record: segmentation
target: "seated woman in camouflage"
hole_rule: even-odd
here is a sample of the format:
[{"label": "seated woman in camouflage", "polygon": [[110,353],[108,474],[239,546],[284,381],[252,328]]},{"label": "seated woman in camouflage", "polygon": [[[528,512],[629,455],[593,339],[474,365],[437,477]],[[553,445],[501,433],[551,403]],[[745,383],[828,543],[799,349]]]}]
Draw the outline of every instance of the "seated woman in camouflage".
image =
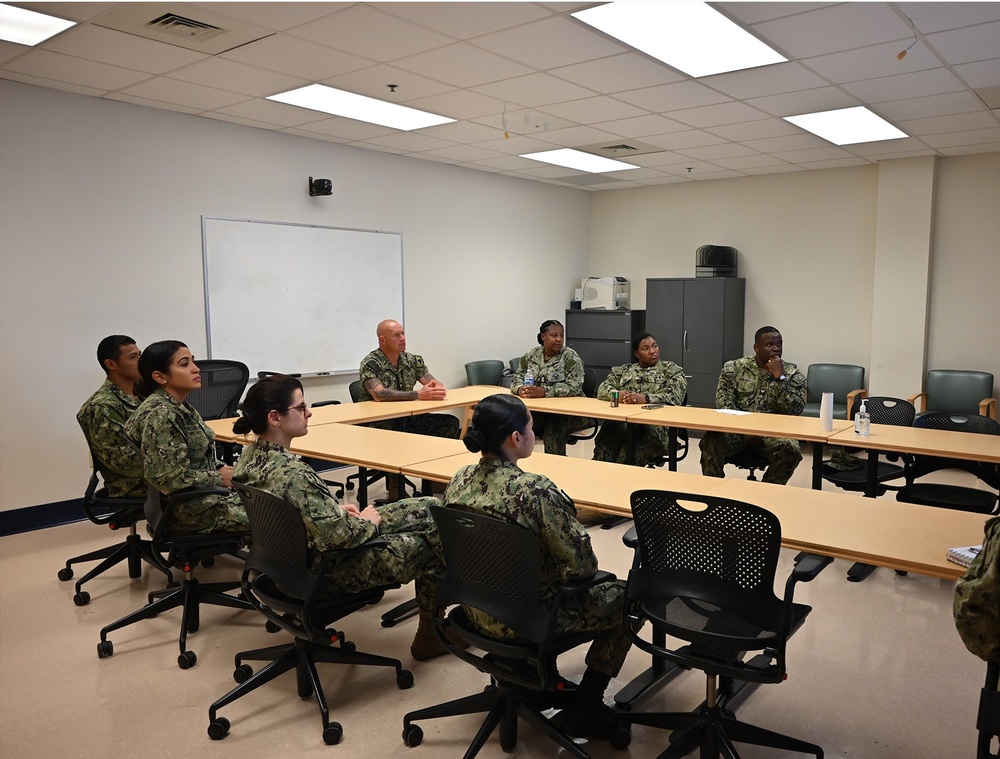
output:
[{"label": "seated woman in camouflage", "polygon": [[340,506],[324,482],[309,465],[288,450],[294,438],[306,435],[311,412],[305,402],[301,383],[293,377],[274,375],[258,382],[250,388],[240,408],[242,413],[232,429],[238,434],[256,433],[256,441],[245,448],[237,463],[234,475],[236,481],[267,491],[287,501],[299,509],[306,527],[310,552],[315,557],[327,550],[355,547],[378,535],[385,541],[385,546],[347,559],[329,570],[330,594],[355,592],[380,585],[415,582],[416,596],[420,610],[418,630],[411,646],[411,654],[415,660],[423,661],[447,653],[432,631],[432,612],[435,592],[443,574],[443,556],[429,506],[438,502],[432,498],[410,498],[360,511],[353,505]]},{"label": "seated woman in camouflage", "polygon": [[[531,455],[534,444],[532,417],[521,399],[502,393],[488,397],[477,405],[465,443],[470,451],[483,454],[479,462],[458,471],[444,493],[447,506],[506,520],[524,526],[539,536],[542,553],[542,593],[545,600],[553,600],[559,583],[592,576],[599,567],[587,532],[577,519],[574,502],[547,477],[523,471],[516,462]],[[624,662],[631,643],[623,626],[624,582],[617,580],[595,586],[575,599],[565,601],[560,611],[559,628],[564,631],[602,631],[591,645],[586,658],[587,667],[570,709],[566,711],[566,731],[579,737],[611,737],[617,727],[613,711],[603,703],[603,693]],[[501,639],[513,637],[514,632],[482,612],[470,609],[469,618],[485,632]]]},{"label": "seated woman in camouflage", "polygon": [[[687,382],[682,368],[669,360],[660,361],[658,344],[654,335],[642,331],[632,338],[632,349],[637,363],[614,367],[605,381],[598,388],[599,400],[611,401],[611,391],[618,390],[621,404],[655,404],[682,405],[687,392]],[[668,453],[668,428],[655,425],[635,425],[635,464],[641,467],[656,462]],[[622,463],[626,457],[626,426],[625,422],[605,421],[596,437],[594,459]]]},{"label": "seated woman in camouflage", "polygon": [[[181,341],[169,340],[153,343],[144,350],[138,362],[140,379],[136,386],[137,395],[144,399],[125,425],[125,435],[140,448],[143,460],[143,478],[163,494],[169,494],[188,488],[230,488],[233,469],[216,458],[213,432],[207,427],[197,411],[185,400],[190,392],[201,386],[200,372],[189,349]],[[246,513],[236,493],[203,496],[179,503],[172,513],[169,534],[185,535],[212,532],[246,532],[249,527]]]}]

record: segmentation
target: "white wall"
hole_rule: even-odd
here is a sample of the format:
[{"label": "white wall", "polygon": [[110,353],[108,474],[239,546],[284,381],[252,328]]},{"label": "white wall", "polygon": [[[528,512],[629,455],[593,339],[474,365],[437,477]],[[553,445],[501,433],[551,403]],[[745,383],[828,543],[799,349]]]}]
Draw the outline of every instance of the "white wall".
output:
[{"label": "white wall", "polygon": [[[532,346],[539,322],[562,313],[583,270],[588,243],[588,193],[229,124],[202,118],[0,81],[0,450],[0,511],[80,497],[88,471],[88,456],[74,413],[103,378],[95,357],[96,343],[108,333],[126,333],[143,345],[160,339],[181,338],[198,355],[206,355],[200,215],[228,216],[402,232],[406,326],[410,349],[424,355],[433,373],[449,385],[465,385],[464,363],[473,359],[514,357]],[[307,398],[346,397],[346,379],[307,386]],[[310,198],[305,188],[308,176],[331,178],[334,196]],[[309,274],[291,262],[278,276],[292,282]],[[336,332],[337,324],[303,323],[300,329]],[[350,286],[369,287],[378,283],[356,282]]]}]

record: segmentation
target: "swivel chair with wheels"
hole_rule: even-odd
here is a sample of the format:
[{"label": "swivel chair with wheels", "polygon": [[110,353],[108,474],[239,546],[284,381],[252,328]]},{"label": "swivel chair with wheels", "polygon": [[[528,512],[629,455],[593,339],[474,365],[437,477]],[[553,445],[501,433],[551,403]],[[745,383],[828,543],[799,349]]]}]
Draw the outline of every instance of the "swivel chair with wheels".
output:
[{"label": "swivel chair with wheels", "polygon": [[[345,465],[326,460],[308,456],[302,456],[301,458],[320,475],[333,471],[337,469],[345,468]],[[336,498],[342,498],[345,494],[345,489],[353,489],[353,482],[348,488],[348,483],[330,480],[323,479],[331,488]],[[318,408],[333,405],[340,405],[340,400],[326,400],[309,404],[313,408]],[[261,372],[258,376],[265,373]]]},{"label": "swivel chair with wheels", "polygon": [[[573,445],[582,440],[587,440],[595,438],[600,428],[600,420],[592,418],[581,419],[582,426],[570,433],[566,444]],[[596,369],[591,368],[584,368],[583,395],[589,398],[596,398],[598,386]]]},{"label": "swivel chair with wheels", "polygon": [[123,541],[67,560],[65,567],[57,572],[60,581],[69,581],[74,577],[73,564],[100,560],[100,562],[76,582],[73,600],[77,606],[87,605],[91,599],[90,593],[82,588],[84,584],[123,561],[127,561],[129,578],[138,579],[141,575],[143,561],[165,574],[169,583],[172,579],[170,569],[162,566],[156,559],[150,542],[137,534],[136,524],[145,519],[144,510],[145,499],[115,498],[108,496],[106,488],[100,487],[99,468],[98,460],[91,449],[93,468],[83,499],[83,508],[88,519],[95,524],[108,527],[113,530],[126,528],[130,531]]},{"label": "swivel chair with wheels", "polygon": [[[680,759],[699,746],[702,759],[724,755],[732,759],[740,759],[734,741],[823,756],[821,747],[738,720],[729,708],[732,681],[776,684],[786,678],[785,658],[787,641],[812,609],[793,600],[796,583],[812,581],[833,558],[805,555],[798,563],[785,584],[784,598],[776,597],[773,588],[781,540],[780,524],[776,516],[761,508],[729,499],[667,491],[639,490],[630,497],[638,540],[639,562],[630,572],[626,592],[625,625],[636,647],[687,669],[701,669],[707,677],[706,701],[694,712],[666,713],[630,712],[631,722],[675,731],[661,759]],[[678,645],[668,645],[670,638],[678,638]],[[747,659],[747,652],[761,652]],[[697,510],[684,507],[690,502]]]},{"label": "swivel chair with wheels", "polygon": [[[541,559],[537,535],[513,522],[436,505],[432,510],[445,555],[446,572],[436,594],[435,633],[449,651],[491,678],[485,691],[406,714],[403,721],[403,739],[407,746],[417,746],[423,741],[423,731],[416,721],[484,712],[487,716],[464,757],[473,759],[498,727],[501,749],[511,751],[517,743],[518,719],[524,719],[577,759],[587,759],[588,754],[541,713],[544,709],[568,707],[574,691],[563,689],[556,668],[556,656],[594,639],[597,631],[565,633],[555,631],[562,601],[605,581],[615,580],[614,575],[600,571],[591,578],[564,584],[550,609],[540,601]],[[503,623],[517,634],[517,640],[498,640],[481,632],[468,617],[464,607],[475,607]],[[621,729],[612,744],[617,748],[626,748],[632,738],[628,729]],[[449,631],[471,646],[467,650],[454,644],[445,633]]]},{"label": "swivel chair with wheels", "polygon": [[[249,382],[249,368],[240,361],[216,359],[201,359],[196,362],[201,374],[201,386],[189,394],[187,400],[199,413],[203,420],[211,420],[236,417],[239,402]],[[216,443],[219,458],[229,465],[233,464],[240,446],[232,443]]]},{"label": "swivel chair with wheels", "polygon": [[[379,471],[359,471],[358,473],[348,476],[346,480],[346,490],[354,490],[356,481],[360,485],[360,477],[366,476],[365,485],[370,486],[382,480],[386,481],[387,494],[391,494],[391,484],[390,477],[396,477],[401,486],[398,496],[400,498],[416,494],[418,488],[406,478]],[[360,390],[361,384],[360,380],[355,380],[349,384],[349,393],[353,403],[358,403],[360,399]],[[366,505],[360,504],[362,508]]]},{"label": "swivel chair with wheels", "polygon": [[[333,745],[340,742],[343,732],[342,724],[330,720],[327,702],[315,665],[317,661],[342,664],[390,667],[395,669],[397,686],[403,690],[413,685],[413,676],[395,659],[359,652],[342,632],[328,626],[381,599],[385,590],[396,588],[398,584],[373,588],[328,599],[323,593],[326,571],[342,559],[371,549],[381,543],[377,538],[358,548],[325,552],[314,569],[311,565],[305,526],[298,509],[284,500],[257,488],[235,484],[250,519],[252,544],[243,577],[243,592],[254,608],[264,615],[271,630],[284,630],[293,636],[293,642],[235,654],[234,678],[239,685],[210,706],[208,734],[214,740],[224,739],[230,731],[230,720],[217,715],[220,709],[290,670],[295,669],[299,698],[315,697],[322,714],[324,743]],[[244,661],[269,661],[267,665],[255,673]]]},{"label": "swivel chair with wheels", "polygon": [[180,585],[172,584],[161,590],[149,592],[148,604],[102,628],[97,649],[99,658],[109,658],[114,652],[112,641],[107,638],[109,633],[140,621],[153,618],[165,611],[178,607],[183,608],[179,638],[178,666],[182,669],[193,667],[197,661],[196,653],[187,649],[187,636],[200,628],[200,605],[207,604],[242,609],[253,609],[245,598],[228,595],[226,592],[240,588],[240,582],[200,583],[193,573],[199,562],[208,567],[218,555],[235,554],[242,546],[246,533],[217,532],[187,535],[167,535],[172,509],[180,503],[195,497],[229,491],[219,488],[188,489],[166,496],[150,485],[148,498],[145,503],[145,514],[153,533],[151,544],[153,557],[161,568],[168,572],[173,568],[181,569],[186,577]]},{"label": "swivel chair with wheels", "polygon": [[770,462],[764,454],[751,448],[746,448],[727,458],[726,463],[731,464],[739,469],[748,471],[747,479],[753,481],[757,481],[755,474],[757,470],[763,471],[768,467]]},{"label": "swivel chair with wheels", "polygon": [[1000,661],[990,661],[987,665],[987,671],[984,686],[981,691],[977,721],[978,738],[976,759],[1000,759],[1000,752],[995,753],[991,752],[991,746],[995,738],[1000,738]]}]

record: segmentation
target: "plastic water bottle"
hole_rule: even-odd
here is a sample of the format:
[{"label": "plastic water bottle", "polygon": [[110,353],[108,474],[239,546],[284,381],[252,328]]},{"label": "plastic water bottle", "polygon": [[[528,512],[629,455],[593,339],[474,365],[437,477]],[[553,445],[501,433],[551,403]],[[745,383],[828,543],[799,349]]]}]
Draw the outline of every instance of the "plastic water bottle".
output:
[{"label": "plastic water bottle", "polygon": [[534,377],[532,369],[528,369],[525,375],[523,384],[526,386],[534,386]]},{"label": "plastic water bottle", "polygon": [[855,433],[866,437],[870,435],[870,417],[867,411],[864,398],[863,398],[855,418]]}]

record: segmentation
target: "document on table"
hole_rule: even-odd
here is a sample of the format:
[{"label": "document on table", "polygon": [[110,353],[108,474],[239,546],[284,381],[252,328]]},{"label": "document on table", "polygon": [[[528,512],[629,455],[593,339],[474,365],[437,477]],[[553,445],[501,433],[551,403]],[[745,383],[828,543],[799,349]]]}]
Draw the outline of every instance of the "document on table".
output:
[{"label": "document on table", "polygon": [[733,415],[749,415],[751,412],[744,411],[732,409],[715,409],[719,413]]}]

